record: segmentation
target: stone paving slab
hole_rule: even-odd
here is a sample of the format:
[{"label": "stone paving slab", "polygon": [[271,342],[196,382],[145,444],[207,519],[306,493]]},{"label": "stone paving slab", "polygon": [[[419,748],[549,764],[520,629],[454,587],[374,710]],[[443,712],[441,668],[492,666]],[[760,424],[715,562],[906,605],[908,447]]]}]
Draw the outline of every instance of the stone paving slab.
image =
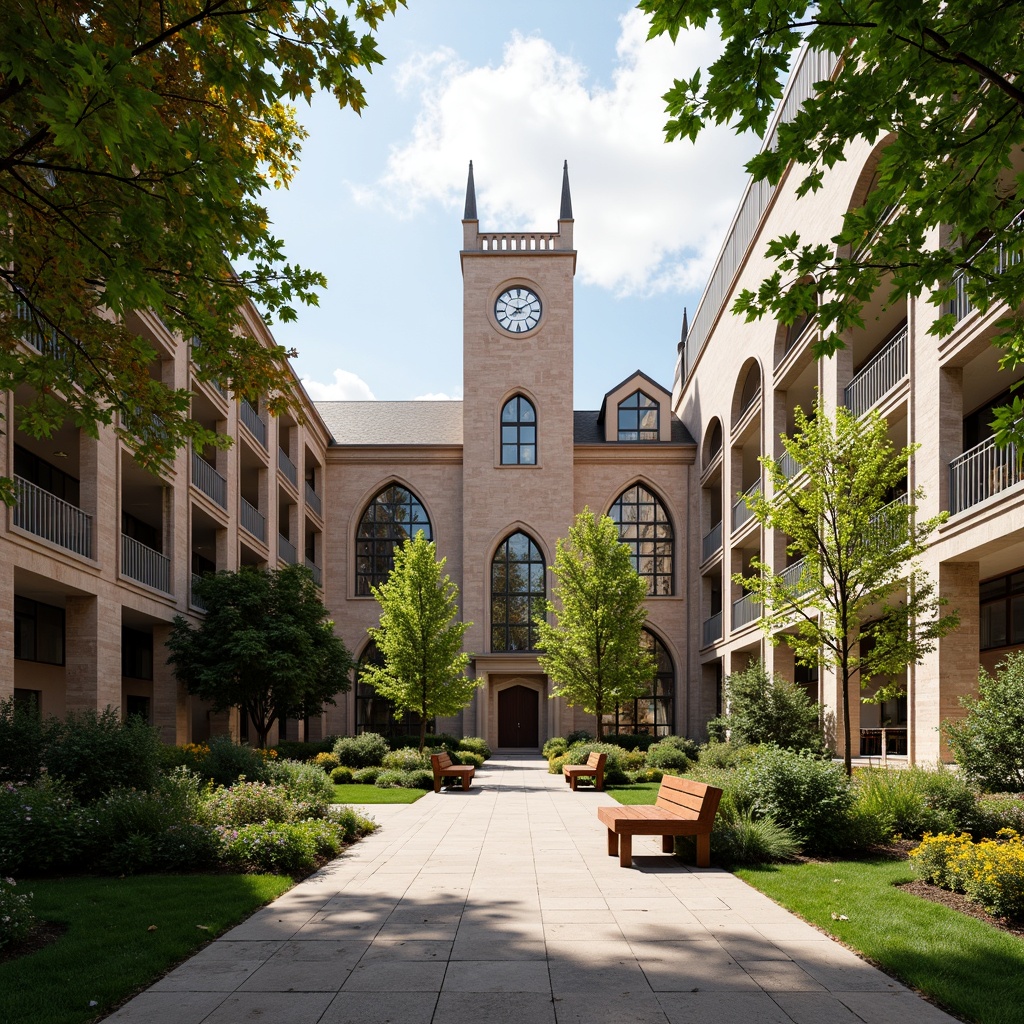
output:
[{"label": "stone paving slab", "polygon": [[573,793],[538,757],[497,756],[478,771],[472,790],[428,794],[415,804],[366,808],[382,827],[286,894],[221,937],[106,1019],[117,1024],[241,1024],[252,1021],[298,1024],[762,1024],[955,1024],[948,1016],[724,870],[689,868],[660,853],[660,837],[636,837],[633,870],[622,869],[606,851],[605,831],[595,810],[612,799],[588,789]]}]

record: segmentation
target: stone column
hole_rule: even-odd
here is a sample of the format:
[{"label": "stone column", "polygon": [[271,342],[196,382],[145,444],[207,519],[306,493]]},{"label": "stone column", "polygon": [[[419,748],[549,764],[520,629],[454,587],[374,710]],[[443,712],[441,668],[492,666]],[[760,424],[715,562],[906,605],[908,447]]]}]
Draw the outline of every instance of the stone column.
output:
[{"label": "stone column", "polygon": [[14,679],[14,566],[7,558],[0,560],[0,701],[13,697]]},{"label": "stone column", "polygon": [[169,744],[180,744],[188,742],[188,696],[183,685],[178,683],[171,666],[167,664],[168,651],[166,643],[171,631],[170,625],[153,626],[153,724],[160,730],[161,740]]},{"label": "stone column", "polygon": [[98,596],[66,598],[66,706],[69,711],[92,709],[101,711],[109,705],[119,709],[121,704],[121,604]]}]

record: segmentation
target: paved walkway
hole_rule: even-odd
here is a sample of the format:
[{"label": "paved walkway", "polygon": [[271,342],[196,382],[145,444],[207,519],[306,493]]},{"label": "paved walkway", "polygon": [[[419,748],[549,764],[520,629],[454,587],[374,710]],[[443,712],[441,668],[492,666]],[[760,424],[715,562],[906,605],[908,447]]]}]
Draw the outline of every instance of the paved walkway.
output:
[{"label": "paved walkway", "polygon": [[725,871],[684,867],[660,852],[660,837],[636,839],[632,871],[610,856],[594,807],[611,799],[584,789],[574,793],[537,758],[495,757],[478,773],[472,790],[429,794],[413,805],[378,807],[381,830],[213,943],[107,1019],[160,1024],[504,1024],[949,1024],[947,1016]]}]

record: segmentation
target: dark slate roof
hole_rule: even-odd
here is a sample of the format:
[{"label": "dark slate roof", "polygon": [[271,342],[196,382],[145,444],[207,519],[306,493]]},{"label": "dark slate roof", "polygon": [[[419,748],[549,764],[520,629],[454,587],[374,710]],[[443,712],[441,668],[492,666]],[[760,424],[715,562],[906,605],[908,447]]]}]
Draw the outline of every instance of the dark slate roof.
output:
[{"label": "dark slate roof", "polygon": [[420,401],[321,401],[313,403],[331,435],[335,445],[462,445],[462,401]]},{"label": "dark slate roof", "polygon": [[[620,444],[616,441],[607,443],[604,438],[604,429],[599,420],[600,412],[596,410],[574,410],[574,443],[578,445]],[[671,444],[680,444],[695,445],[696,443],[686,427],[677,417],[672,415],[672,437]],[[645,445],[652,443],[644,441]]]}]

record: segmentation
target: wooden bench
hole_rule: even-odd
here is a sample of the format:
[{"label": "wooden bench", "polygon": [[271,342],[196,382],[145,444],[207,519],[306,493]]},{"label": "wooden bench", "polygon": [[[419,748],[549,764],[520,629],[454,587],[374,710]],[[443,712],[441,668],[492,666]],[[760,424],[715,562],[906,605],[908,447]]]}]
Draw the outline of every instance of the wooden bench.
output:
[{"label": "wooden bench", "polygon": [[710,867],[710,837],[722,793],[721,789],[683,778],[665,776],[660,785],[655,806],[602,806],[597,809],[598,817],[608,827],[608,855],[618,855],[621,867],[630,867],[632,862],[632,836],[637,835],[662,835],[662,852],[673,853],[673,837],[691,835],[696,836],[697,856],[697,867]]},{"label": "wooden bench", "polygon": [[444,751],[440,753],[431,755],[431,764],[433,773],[434,793],[440,792],[443,778],[460,778],[464,790],[468,789],[475,773],[475,765],[458,765],[454,764],[448,752]]},{"label": "wooden bench", "polygon": [[605,765],[607,758],[607,753],[590,752],[586,765],[563,765],[563,772],[566,782],[570,784],[571,790],[575,791],[577,787],[577,782],[580,777],[595,777],[595,787],[598,791],[603,790]]}]

